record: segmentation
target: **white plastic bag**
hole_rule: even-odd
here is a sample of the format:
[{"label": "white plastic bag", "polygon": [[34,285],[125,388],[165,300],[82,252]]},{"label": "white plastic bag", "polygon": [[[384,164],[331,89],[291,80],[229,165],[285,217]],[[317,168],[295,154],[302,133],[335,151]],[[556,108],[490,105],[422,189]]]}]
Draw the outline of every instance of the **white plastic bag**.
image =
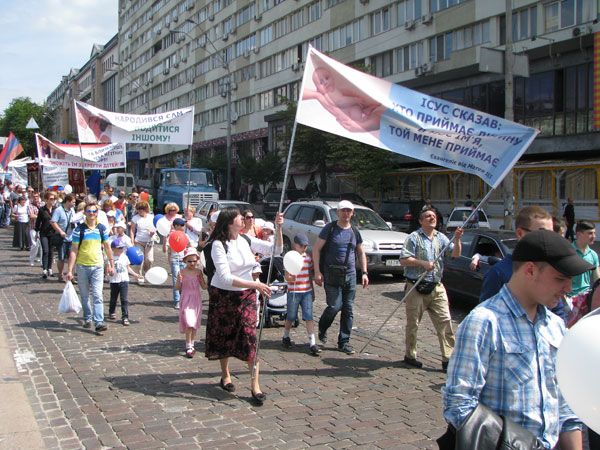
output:
[{"label": "white plastic bag", "polygon": [[65,314],[70,313],[79,313],[82,309],[82,305],[80,301],[76,291],[71,281],[68,281],[66,284],[62,294],[58,309],[59,313]]}]

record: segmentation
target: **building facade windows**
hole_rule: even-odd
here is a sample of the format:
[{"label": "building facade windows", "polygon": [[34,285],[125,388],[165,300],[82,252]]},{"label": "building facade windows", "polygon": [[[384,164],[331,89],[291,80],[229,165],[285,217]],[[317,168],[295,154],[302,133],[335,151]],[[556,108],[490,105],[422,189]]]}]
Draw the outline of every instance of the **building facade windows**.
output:
[{"label": "building facade windows", "polygon": [[387,7],[376,12],[371,15],[371,25],[372,35],[376,35],[389,30],[390,28],[390,9]]},{"label": "building facade windows", "polygon": [[404,26],[405,23],[416,20],[421,18],[422,12],[421,0],[401,0],[398,4],[398,22],[399,26]]}]

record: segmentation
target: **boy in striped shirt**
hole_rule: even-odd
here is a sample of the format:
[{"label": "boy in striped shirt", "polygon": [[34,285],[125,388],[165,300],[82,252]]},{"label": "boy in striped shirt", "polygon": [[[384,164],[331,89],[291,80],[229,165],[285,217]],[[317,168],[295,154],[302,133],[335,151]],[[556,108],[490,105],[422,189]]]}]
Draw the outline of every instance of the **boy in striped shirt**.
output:
[{"label": "boy in striped shirt", "polygon": [[320,348],[316,345],[316,341],[314,332],[313,309],[314,292],[313,287],[313,275],[314,271],[312,257],[307,253],[307,249],[309,242],[307,236],[303,234],[299,234],[294,237],[292,245],[292,249],[300,253],[304,258],[304,264],[300,273],[295,276],[285,272],[285,278],[288,283],[287,304],[287,312],[282,343],[284,348],[291,348],[294,344],[290,337],[290,331],[297,318],[299,306],[302,311],[302,318],[306,323],[307,332],[309,340],[309,347],[311,355],[318,356],[320,352]]}]

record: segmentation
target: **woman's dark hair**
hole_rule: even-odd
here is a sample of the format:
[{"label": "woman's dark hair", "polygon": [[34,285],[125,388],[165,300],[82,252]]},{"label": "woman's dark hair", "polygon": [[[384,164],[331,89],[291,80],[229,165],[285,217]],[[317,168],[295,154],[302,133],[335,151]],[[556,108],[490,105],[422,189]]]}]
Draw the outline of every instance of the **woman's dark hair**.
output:
[{"label": "woman's dark hair", "polygon": [[229,207],[221,210],[218,217],[215,227],[209,238],[210,241],[214,241],[218,240],[222,242],[222,243],[225,248],[226,243],[229,239],[229,225],[233,223],[234,219],[240,214],[240,210],[236,207]]}]

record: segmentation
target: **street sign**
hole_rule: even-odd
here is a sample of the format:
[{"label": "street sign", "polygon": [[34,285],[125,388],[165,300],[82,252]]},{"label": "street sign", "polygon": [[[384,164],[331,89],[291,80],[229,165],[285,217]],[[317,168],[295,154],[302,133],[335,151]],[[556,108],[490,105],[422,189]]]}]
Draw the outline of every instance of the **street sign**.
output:
[{"label": "street sign", "polygon": [[33,117],[31,117],[28,122],[26,126],[26,129],[39,129],[39,127],[37,123]]}]

